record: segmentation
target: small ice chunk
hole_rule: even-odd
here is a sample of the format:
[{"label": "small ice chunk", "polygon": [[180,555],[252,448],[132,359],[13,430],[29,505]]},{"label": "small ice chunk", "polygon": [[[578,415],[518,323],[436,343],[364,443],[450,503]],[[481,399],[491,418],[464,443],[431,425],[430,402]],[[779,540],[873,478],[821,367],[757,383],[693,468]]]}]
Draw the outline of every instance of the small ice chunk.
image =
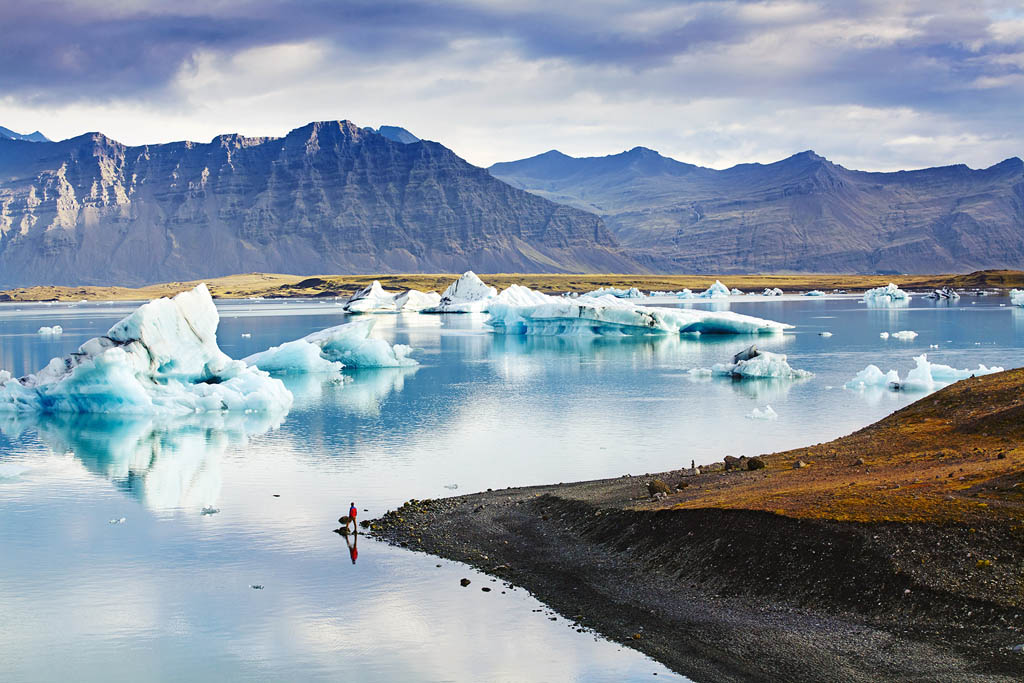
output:
[{"label": "small ice chunk", "polygon": [[878,335],[881,339],[885,340],[889,339],[890,336],[889,332],[882,332]]},{"label": "small ice chunk", "polygon": [[251,333],[241,333],[240,337],[241,336],[243,338],[251,338]]},{"label": "small ice chunk", "polygon": [[711,299],[728,298],[731,294],[731,289],[719,281],[717,279],[710,287],[702,293],[698,295],[701,298]]},{"label": "small ice chunk", "polygon": [[818,333],[819,336],[824,337],[829,337],[833,336],[833,333],[827,331],[823,331]]},{"label": "small ice chunk", "polygon": [[958,300],[961,296],[949,286],[945,286],[939,289],[936,289],[932,292],[926,295],[925,298],[941,300]]},{"label": "small ice chunk", "polygon": [[114,524],[124,524],[126,521],[126,517],[122,517],[118,518],[110,519],[108,523],[113,525]]},{"label": "small ice chunk", "polygon": [[60,336],[63,332],[63,328],[59,325],[55,325],[53,326],[43,326],[38,329],[37,334],[41,336]]},{"label": "small ice chunk", "polygon": [[692,368],[686,373],[692,378],[699,378],[710,377],[714,374],[711,368]]},{"label": "small ice chunk", "polygon": [[778,415],[776,411],[774,411],[770,405],[766,405],[763,410],[755,407],[752,412],[746,415],[747,418],[754,419],[773,421],[778,419]]},{"label": "small ice chunk", "polygon": [[743,291],[736,288],[732,288],[730,291],[731,296],[741,296],[745,295]]},{"label": "small ice chunk", "polygon": [[781,289],[776,287],[777,288],[765,288],[762,293],[762,296],[782,296],[783,292]]},{"label": "small ice chunk", "polygon": [[812,290],[804,293],[803,296],[818,297],[825,296],[825,292],[818,290]]},{"label": "small ice chunk", "polygon": [[205,506],[201,509],[201,515],[213,515],[219,513],[220,511],[219,509],[211,505]]},{"label": "small ice chunk", "polygon": [[891,333],[891,337],[903,341],[911,341],[917,337],[918,333],[914,331],[904,330]]},{"label": "small ice chunk", "polygon": [[603,287],[582,295],[595,298],[607,295],[613,296],[617,298],[642,298],[643,294],[638,288],[634,287],[627,289],[623,289],[612,287]]}]

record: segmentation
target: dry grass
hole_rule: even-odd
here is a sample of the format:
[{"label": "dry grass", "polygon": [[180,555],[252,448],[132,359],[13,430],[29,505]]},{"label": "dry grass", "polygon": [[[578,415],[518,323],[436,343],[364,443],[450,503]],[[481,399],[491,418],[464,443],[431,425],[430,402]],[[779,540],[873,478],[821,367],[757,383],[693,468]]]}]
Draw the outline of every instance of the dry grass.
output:
[{"label": "dry grass", "polygon": [[[787,292],[798,292],[812,289],[860,291],[894,281],[907,288],[922,290],[948,285],[960,288],[991,287],[1024,287],[1024,271],[980,271],[965,275],[917,275],[893,276],[824,274],[675,275],[583,274],[481,274],[486,282],[499,288],[515,283],[548,293],[583,292],[607,286],[626,287],[635,286],[645,291],[690,289],[697,291],[705,289],[717,279],[745,291],[758,292],[767,287],[778,287]],[[413,289],[441,291],[457,278],[458,274],[339,275],[303,276],[280,274],[250,273],[202,280],[208,284],[213,295],[219,298],[345,296],[377,279],[387,290]],[[0,291],[0,300],[16,301],[145,300],[173,294],[196,285],[201,280],[187,282],[171,282],[135,288],[87,286],[39,286]]]},{"label": "dry grass", "polygon": [[[866,522],[935,522],[972,524],[999,519],[1024,530],[1024,368],[983,377],[964,380],[923,399],[858,432],[824,444],[763,456],[768,467],[761,471],[700,475],[700,487],[690,486],[665,501],[667,506],[682,509],[707,507],[763,510],[794,517]],[[800,459],[810,465],[796,470],[792,464]]]}]

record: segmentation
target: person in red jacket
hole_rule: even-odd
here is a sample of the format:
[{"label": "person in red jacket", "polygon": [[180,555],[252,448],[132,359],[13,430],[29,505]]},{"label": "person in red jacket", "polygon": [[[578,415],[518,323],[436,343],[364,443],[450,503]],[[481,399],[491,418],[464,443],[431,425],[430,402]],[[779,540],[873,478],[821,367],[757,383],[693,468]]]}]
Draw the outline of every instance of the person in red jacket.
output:
[{"label": "person in red jacket", "polygon": [[353,501],[350,505],[348,516],[353,526],[354,533],[358,533],[357,516],[357,509]]}]

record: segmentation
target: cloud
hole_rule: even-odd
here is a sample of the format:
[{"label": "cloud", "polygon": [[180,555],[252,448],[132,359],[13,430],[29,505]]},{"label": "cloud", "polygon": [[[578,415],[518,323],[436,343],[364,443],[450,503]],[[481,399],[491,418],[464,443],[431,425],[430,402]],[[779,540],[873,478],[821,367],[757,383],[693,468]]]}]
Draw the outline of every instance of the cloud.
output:
[{"label": "cloud", "polygon": [[[734,159],[769,161],[783,140],[871,168],[964,161],[983,166],[1024,150],[1024,48],[1024,17],[1014,2],[986,3],[986,11],[942,1],[635,2],[626,4],[604,0],[568,5],[537,1],[453,0],[429,3],[410,0],[181,2],[154,11],[148,2],[77,0],[11,8],[0,63],[0,123],[59,136],[97,129],[130,143],[209,137],[224,132],[279,135],[310,120],[348,118],[366,126],[394,122],[452,147],[475,163],[485,164],[557,147],[589,154],[613,153],[640,143],[694,162],[715,164]],[[891,129],[897,138],[963,139],[965,143],[909,149],[881,136]],[[874,111],[874,116],[822,119],[820,112]],[[894,159],[895,148],[909,156]]]}]

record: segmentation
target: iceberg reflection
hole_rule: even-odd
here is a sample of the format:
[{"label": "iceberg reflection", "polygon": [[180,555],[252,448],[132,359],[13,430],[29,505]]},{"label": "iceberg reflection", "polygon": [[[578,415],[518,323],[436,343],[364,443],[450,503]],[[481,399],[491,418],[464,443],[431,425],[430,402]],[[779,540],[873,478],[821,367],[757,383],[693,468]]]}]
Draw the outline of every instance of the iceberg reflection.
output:
[{"label": "iceberg reflection", "polygon": [[41,442],[55,453],[71,453],[89,472],[107,479],[154,511],[167,511],[179,508],[202,508],[216,503],[222,487],[220,460],[228,448],[245,445],[250,437],[264,433],[279,426],[281,418],[262,413],[204,413],[183,417],[160,418],[80,414],[5,415],[0,418],[0,431],[14,438],[28,430],[35,431]]}]

